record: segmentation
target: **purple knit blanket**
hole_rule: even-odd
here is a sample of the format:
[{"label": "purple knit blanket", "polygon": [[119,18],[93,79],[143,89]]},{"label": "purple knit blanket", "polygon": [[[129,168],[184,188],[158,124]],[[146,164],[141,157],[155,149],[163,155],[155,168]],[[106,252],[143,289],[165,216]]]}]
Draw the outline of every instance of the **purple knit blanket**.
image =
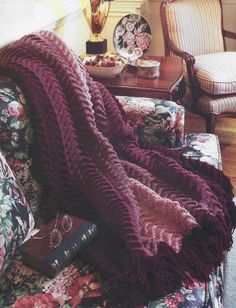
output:
[{"label": "purple knit blanket", "polygon": [[110,287],[107,295],[108,307],[135,307],[162,296],[195,279],[207,281],[211,272],[222,263],[225,252],[231,247],[232,239],[231,234],[236,222],[235,208],[232,202],[232,187],[228,178],[220,171],[209,165],[185,158],[176,151],[164,148],[145,148],[141,145],[135,132],[124,119],[124,113],[118,101],[100,84],[93,81],[86,72],[80,61],[66,46],[60,39],[50,32],[42,32],[26,36],[0,52],[0,73],[15,79],[21,86],[28,100],[37,149],[40,169],[42,174],[45,197],[41,210],[46,219],[53,218],[59,209],[97,223],[99,231],[99,239],[87,248],[87,259],[109,283]]}]

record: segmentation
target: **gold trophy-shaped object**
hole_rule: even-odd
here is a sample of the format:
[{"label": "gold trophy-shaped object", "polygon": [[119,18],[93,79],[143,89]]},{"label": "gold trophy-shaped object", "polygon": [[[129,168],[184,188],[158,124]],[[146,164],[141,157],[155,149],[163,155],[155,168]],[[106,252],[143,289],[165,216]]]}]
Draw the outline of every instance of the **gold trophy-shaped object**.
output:
[{"label": "gold trophy-shaped object", "polygon": [[82,5],[83,13],[89,25],[92,35],[90,39],[86,43],[86,53],[88,54],[92,54],[105,53],[107,50],[107,40],[101,38],[101,33],[103,29],[107,19],[109,13],[110,7],[110,2],[113,0],[82,0]]}]

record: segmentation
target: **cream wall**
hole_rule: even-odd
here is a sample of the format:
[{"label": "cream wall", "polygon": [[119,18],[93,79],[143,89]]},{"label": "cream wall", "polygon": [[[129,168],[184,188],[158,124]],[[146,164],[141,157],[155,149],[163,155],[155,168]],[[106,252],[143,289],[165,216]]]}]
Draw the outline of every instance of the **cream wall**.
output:
[{"label": "cream wall", "polygon": [[[223,5],[224,17],[224,26],[226,30],[230,30],[236,32],[236,0],[222,0]],[[236,50],[236,41],[234,40],[227,40],[226,42],[228,50]]]},{"label": "cream wall", "polygon": [[5,46],[26,34],[44,29],[55,31],[75,52],[80,54],[85,52],[85,42],[89,36],[89,30],[82,15],[80,4],[80,0],[4,0],[0,0],[0,48]]},{"label": "cream wall", "polygon": [[54,32],[62,39],[65,41],[68,46],[74,50],[76,54],[81,55],[79,54],[84,54],[86,51],[86,47],[85,42],[89,39],[90,33],[87,23],[83,15],[81,10],[77,10],[79,11],[76,11],[72,14],[67,16],[61,20],[59,20],[58,25],[54,28]]}]

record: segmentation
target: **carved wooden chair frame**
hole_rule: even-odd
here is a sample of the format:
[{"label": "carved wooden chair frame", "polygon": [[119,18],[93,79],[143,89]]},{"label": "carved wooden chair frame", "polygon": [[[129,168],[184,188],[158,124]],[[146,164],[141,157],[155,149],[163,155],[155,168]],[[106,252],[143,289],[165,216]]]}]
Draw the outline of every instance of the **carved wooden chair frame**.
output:
[{"label": "carved wooden chair frame", "polygon": [[[203,115],[206,120],[206,132],[214,132],[217,119],[223,117],[236,117],[236,113],[232,113],[226,112],[219,114],[203,114],[197,107],[197,101],[204,93],[200,87],[194,72],[195,57],[192,55],[179,49],[171,40],[168,33],[166,16],[165,12],[166,6],[170,3],[176,2],[180,0],[163,0],[160,7],[160,11],[161,17],[162,27],[164,38],[165,55],[170,57],[171,52],[177,56],[181,57],[186,62],[186,66],[190,84],[190,87],[192,95],[192,99],[193,103],[190,109],[192,112]],[[223,15],[222,0],[217,0],[220,2],[221,10],[221,24],[224,46],[224,51],[226,51],[226,47],[225,38],[236,39],[236,33],[234,32],[228,31],[223,28]]]}]

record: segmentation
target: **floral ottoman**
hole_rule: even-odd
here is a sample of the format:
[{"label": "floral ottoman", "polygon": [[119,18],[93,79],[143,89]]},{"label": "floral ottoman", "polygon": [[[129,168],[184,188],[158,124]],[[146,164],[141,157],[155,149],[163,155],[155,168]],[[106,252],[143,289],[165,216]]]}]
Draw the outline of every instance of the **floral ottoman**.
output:
[{"label": "floral ottoman", "polygon": [[140,138],[141,142],[145,143],[163,145],[171,147],[177,147],[182,145],[184,140],[184,119],[185,111],[183,106],[180,106],[175,103],[176,102],[150,98],[141,98],[122,96],[116,97],[118,98],[127,116],[130,125],[134,127]]}]

